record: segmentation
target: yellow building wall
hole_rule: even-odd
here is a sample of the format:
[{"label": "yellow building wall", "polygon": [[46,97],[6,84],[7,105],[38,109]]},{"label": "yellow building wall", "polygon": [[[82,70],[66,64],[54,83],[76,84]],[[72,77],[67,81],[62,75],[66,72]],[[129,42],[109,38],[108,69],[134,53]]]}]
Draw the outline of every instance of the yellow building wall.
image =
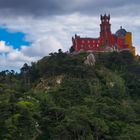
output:
[{"label": "yellow building wall", "polygon": [[131,32],[127,32],[125,36],[125,41],[128,45],[129,48],[132,54],[135,56],[135,47],[132,46],[132,33]]}]

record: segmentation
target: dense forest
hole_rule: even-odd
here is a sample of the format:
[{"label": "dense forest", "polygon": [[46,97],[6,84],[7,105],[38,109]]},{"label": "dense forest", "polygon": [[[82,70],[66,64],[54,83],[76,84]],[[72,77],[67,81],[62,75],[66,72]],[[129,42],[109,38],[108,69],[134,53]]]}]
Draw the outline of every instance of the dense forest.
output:
[{"label": "dense forest", "polygon": [[95,65],[85,65],[84,62],[88,54],[86,53],[81,53],[76,55],[64,53],[60,50],[56,53],[51,53],[50,55],[43,58],[37,62],[34,62],[30,65],[24,64],[19,73],[12,71],[8,71],[8,70],[0,72],[0,140],[140,140],[140,57],[134,57],[128,52],[123,52],[119,53],[115,52],[94,54],[96,60]]}]

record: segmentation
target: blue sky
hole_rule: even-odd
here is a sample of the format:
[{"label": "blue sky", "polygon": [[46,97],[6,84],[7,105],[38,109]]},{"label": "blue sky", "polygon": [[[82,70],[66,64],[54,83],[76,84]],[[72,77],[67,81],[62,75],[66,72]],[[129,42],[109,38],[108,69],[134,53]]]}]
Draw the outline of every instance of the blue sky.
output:
[{"label": "blue sky", "polygon": [[20,46],[24,45],[28,46],[31,45],[31,42],[25,40],[25,36],[27,35],[21,32],[12,32],[8,31],[8,29],[1,27],[0,28],[0,40],[2,40],[6,42],[6,44],[12,46],[16,49],[16,48],[20,48]]},{"label": "blue sky", "polygon": [[111,27],[112,33],[115,33],[121,26],[126,29],[127,32],[132,32],[133,40],[133,44],[136,48],[137,53],[140,54],[140,0],[119,0],[115,1],[109,0],[58,0],[21,0],[18,2],[20,0],[0,0],[0,70],[10,69],[9,70],[13,69],[17,71],[22,67],[24,63],[28,63],[35,62],[43,57],[47,55],[51,52],[54,52],[61,48],[64,51],[68,51],[72,44],[71,38],[75,35],[75,33],[83,37],[99,37],[100,27],[100,15],[105,13],[111,15]]}]

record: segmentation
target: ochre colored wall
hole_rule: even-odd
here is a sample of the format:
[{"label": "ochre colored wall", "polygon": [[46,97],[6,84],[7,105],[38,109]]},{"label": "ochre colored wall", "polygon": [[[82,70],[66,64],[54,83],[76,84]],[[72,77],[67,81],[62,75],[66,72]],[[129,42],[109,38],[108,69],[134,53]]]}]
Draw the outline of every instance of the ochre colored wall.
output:
[{"label": "ochre colored wall", "polygon": [[125,41],[128,45],[128,47],[133,55],[135,55],[135,47],[132,46],[132,36],[131,32],[127,32],[125,36]]},{"label": "ochre colored wall", "polygon": [[128,46],[131,50],[132,46],[132,34],[129,32],[127,32],[125,36],[125,41],[128,45]]}]

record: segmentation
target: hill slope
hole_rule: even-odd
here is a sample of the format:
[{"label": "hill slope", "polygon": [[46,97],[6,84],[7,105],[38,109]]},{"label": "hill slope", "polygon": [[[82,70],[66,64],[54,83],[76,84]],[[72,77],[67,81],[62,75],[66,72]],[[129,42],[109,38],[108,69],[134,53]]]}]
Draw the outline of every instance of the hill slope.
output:
[{"label": "hill slope", "polygon": [[21,69],[21,74],[16,74],[13,72],[0,72],[0,79],[1,82],[0,87],[1,92],[0,101],[0,139],[7,139],[13,140],[17,139],[28,140],[34,139],[39,140],[126,140],[139,140],[140,138],[140,77],[140,60],[133,58],[131,54],[127,52],[117,53],[109,53],[95,54],[96,62],[94,66],[85,65],[84,60],[88,54],[84,53],[76,55],[69,55],[59,51],[58,53],[54,53],[49,56],[45,57],[36,63],[32,63],[32,66],[24,65]]}]

